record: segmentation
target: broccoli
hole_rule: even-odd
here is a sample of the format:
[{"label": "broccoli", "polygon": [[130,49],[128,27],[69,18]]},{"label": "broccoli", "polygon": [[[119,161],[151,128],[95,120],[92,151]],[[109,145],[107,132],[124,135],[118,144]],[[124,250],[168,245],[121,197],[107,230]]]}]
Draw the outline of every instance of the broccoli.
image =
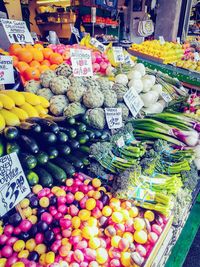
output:
[{"label": "broccoli", "polygon": [[140,165],[142,169],[142,172],[144,175],[151,176],[155,173],[156,164],[158,159],[156,158],[150,158],[146,157],[144,158],[140,161]]},{"label": "broccoli", "polygon": [[112,149],[112,144],[109,142],[98,142],[93,144],[92,144],[90,148],[90,154],[95,158],[98,160],[102,159],[108,156]]},{"label": "broccoli", "polygon": [[101,177],[102,179],[106,179],[107,176],[108,178],[108,174],[102,166],[97,162],[92,162],[88,168],[89,172],[89,174],[92,178],[94,176]]},{"label": "broccoli", "polygon": [[190,170],[188,171],[181,171],[181,177],[185,187],[193,191],[195,188],[198,182],[198,181],[200,178],[198,174],[198,171],[195,164],[194,163],[193,161],[190,165]]}]

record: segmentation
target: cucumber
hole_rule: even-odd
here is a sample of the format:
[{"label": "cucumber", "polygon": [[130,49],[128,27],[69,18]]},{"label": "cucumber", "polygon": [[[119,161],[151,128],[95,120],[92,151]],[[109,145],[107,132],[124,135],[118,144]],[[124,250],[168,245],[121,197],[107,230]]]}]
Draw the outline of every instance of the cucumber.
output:
[{"label": "cucumber", "polygon": [[36,157],[38,164],[42,165],[47,163],[49,158],[48,154],[46,152],[40,151],[36,156]]},{"label": "cucumber", "polygon": [[28,182],[30,186],[33,186],[39,183],[39,178],[38,174],[34,172],[31,170],[26,170],[24,171]]},{"label": "cucumber", "polygon": [[36,167],[34,170],[39,177],[39,181],[42,186],[45,187],[52,187],[53,183],[53,179],[52,175],[43,168],[39,167]]},{"label": "cucumber", "polygon": [[79,150],[85,154],[89,154],[90,152],[90,147],[88,146],[81,145],[83,146],[80,146]]},{"label": "cucumber", "polygon": [[27,134],[28,132],[35,133],[40,133],[41,131],[41,126],[39,124],[35,123],[21,122],[19,126],[18,125],[18,129],[19,129],[21,133],[23,133]]},{"label": "cucumber", "polygon": [[66,143],[68,139],[68,135],[66,133],[59,131],[61,132],[57,132],[59,133],[55,136],[57,136],[57,141],[60,143]]},{"label": "cucumber", "polygon": [[49,161],[46,165],[45,163],[45,169],[52,175],[53,179],[55,179],[60,182],[65,182],[65,181],[67,177],[67,176],[63,169],[54,164],[50,162]]},{"label": "cucumber", "polygon": [[[0,138],[0,157],[4,155],[4,143],[3,143],[3,138]],[[15,152],[14,150],[13,152]],[[11,153],[13,153],[11,152]],[[7,151],[6,152],[7,152]],[[7,154],[8,154],[8,153]]]},{"label": "cucumber", "polygon": [[95,137],[98,139],[101,137],[102,133],[102,132],[98,130],[94,130]]},{"label": "cucumber", "polygon": [[95,139],[95,135],[94,131],[90,130],[86,130],[86,132],[85,133],[89,136],[90,140],[94,140]]},{"label": "cucumber", "polygon": [[83,133],[87,130],[87,126],[83,123],[77,122],[74,126],[78,133]]},{"label": "cucumber", "polygon": [[54,147],[49,147],[48,149],[47,147],[47,152],[49,159],[53,159],[57,157],[59,153],[57,149]]},{"label": "cucumber", "polygon": [[64,144],[62,145],[57,145],[57,148],[59,152],[59,154],[64,155],[69,155],[71,152],[71,150],[69,146]]},{"label": "cucumber", "polygon": [[72,149],[78,149],[80,146],[79,142],[77,140],[69,139],[67,143],[71,148]]},{"label": "cucumber", "polygon": [[44,132],[39,136],[37,137],[41,139],[39,140],[42,142],[44,142],[48,144],[52,144],[56,143],[57,139],[56,135],[54,133],[50,132]]},{"label": "cucumber", "polygon": [[84,123],[88,125],[89,123],[89,116],[85,114],[80,116],[80,120]]},{"label": "cucumber", "polygon": [[89,140],[89,136],[86,134],[81,134],[77,136],[77,139],[80,144],[84,144],[88,142]]},{"label": "cucumber", "polygon": [[20,161],[23,167],[30,170],[31,169],[35,168],[37,164],[37,160],[36,157],[30,154],[24,153],[20,153],[19,157],[20,159]]},{"label": "cucumber", "polygon": [[103,131],[101,136],[100,139],[104,141],[106,141],[110,140],[110,133],[107,131]]},{"label": "cucumber", "polygon": [[87,166],[91,163],[90,162],[88,158],[88,156],[87,156],[83,153],[79,152],[81,151],[76,151],[76,153],[75,153],[78,158],[82,161],[85,166]]},{"label": "cucumber", "polygon": [[71,165],[73,164],[71,164],[64,159],[62,158],[57,158],[53,160],[53,164],[54,163],[63,169],[67,174],[68,175],[71,177],[73,176],[75,172],[76,172],[74,167]]},{"label": "cucumber", "polygon": [[32,138],[25,135],[20,135],[19,140],[19,142],[21,146],[22,147],[29,152],[35,154],[39,152],[39,148],[35,140]]},{"label": "cucumber", "polygon": [[77,122],[76,121],[74,117],[70,117],[72,118],[67,118],[66,120],[67,124],[72,125],[73,125]]},{"label": "cucumber", "polygon": [[19,134],[19,130],[15,127],[9,126],[11,127],[6,127],[3,132],[4,133],[4,137],[8,140],[16,140],[18,138]]},{"label": "cucumber", "polygon": [[42,118],[32,117],[33,118],[29,118],[25,121],[32,123],[38,123],[41,127],[43,131],[51,132],[56,133],[60,132],[59,131],[59,128],[57,124],[58,123],[56,123],[51,120],[46,119]]},{"label": "cucumber", "polygon": [[[16,152],[18,155],[20,151],[20,147],[17,142],[8,142],[6,145],[6,153],[8,154],[12,154],[10,153]],[[1,141],[0,143],[0,156],[1,154]]]},{"label": "cucumber", "polygon": [[75,138],[77,135],[77,131],[73,128],[69,128],[67,129],[63,127],[59,127],[59,130],[65,133],[71,138]]},{"label": "cucumber", "polygon": [[84,166],[83,162],[79,159],[72,155],[68,155],[67,157],[64,157],[66,160],[70,162],[73,166],[77,168],[82,169]]}]

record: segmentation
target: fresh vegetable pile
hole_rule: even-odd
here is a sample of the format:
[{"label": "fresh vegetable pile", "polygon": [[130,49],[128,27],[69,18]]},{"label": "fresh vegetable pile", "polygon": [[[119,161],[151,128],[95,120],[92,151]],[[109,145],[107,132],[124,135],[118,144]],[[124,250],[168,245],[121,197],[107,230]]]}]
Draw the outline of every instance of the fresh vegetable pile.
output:
[{"label": "fresh vegetable pile", "polygon": [[76,174],[74,179],[70,178],[66,180],[65,186],[60,187],[56,186],[51,189],[43,187],[39,185],[34,186],[31,195],[20,203],[25,219],[22,219],[18,213],[13,214],[4,219],[5,225],[1,228],[0,243],[2,246],[0,252],[1,257],[0,264],[13,267],[22,266],[32,266],[36,267],[45,266],[57,266],[55,263],[66,264],[62,266],[80,266],[84,267],[88,266],[92,267],[101,266],[128,266],[132,265],[143,266],[163,231],[167,222],[166,218],[154,212],[147,210],[145,211],[132,205],[130,201],[122,201],[113,197],[109,190],[104,187],[99,179],[86,179],[80,174]]}]

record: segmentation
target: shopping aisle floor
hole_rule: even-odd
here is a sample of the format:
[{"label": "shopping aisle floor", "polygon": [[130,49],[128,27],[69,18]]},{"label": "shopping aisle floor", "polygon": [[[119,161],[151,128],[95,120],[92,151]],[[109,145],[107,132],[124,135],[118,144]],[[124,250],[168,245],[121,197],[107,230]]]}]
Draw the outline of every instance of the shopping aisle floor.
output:
[{"label": "shopping aisle floor", "polygon": [[183,265],[183,267],[200,267],[200,229],[199,229],[193,242],[186,259]]}]

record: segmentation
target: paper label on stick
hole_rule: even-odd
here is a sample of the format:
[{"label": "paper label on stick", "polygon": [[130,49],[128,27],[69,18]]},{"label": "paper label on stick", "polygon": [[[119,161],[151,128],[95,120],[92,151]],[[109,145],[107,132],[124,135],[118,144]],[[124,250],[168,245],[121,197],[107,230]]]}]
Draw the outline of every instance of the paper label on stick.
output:
[{"label": "paper label on stick", "polygon": [[133,117],[137,117],[136,116],[144,105],[144,104],[141,98],[137,92],[131,88],[125,93],[124,97],[123,97],[126,104],[131,112],[133,116]]},{"label": "paper label on stick", "polygon": [[113,47],[112,50],[113,48],[114,59],[116,63],[124,63],[125,59],[124,57],[123,48],[121,47]]},{"label": "paper label on stick", "polygon": [[13,20],[5,19],[1,19],[1,22],[5,31],[6,34],[11,44],[12,43],[27,44],[27,43],[34,44],[33,39],[24,21]]},{"label": "paper label on stick", "polygon": [[116,143],[119,148],[122,148],[125,144],[125,142],[123,136],[121,136],[117,141]]},{"label": "paper label on stick", "polygon": [[14,84],[14,75],[13,62],[12,57],[8,56],[0,56],[0,84]]},{"label": "paper label on stick", "polygon": [[164,45],[165,44],[165,40],[163,36],[159,36],[159,40],[161,45]]},{"label": "paper label on stick", "polygon": [[104,45],[96,39],[95,38],[91,38],[90,40],[90,44],[92,45],[100,51],[100,52],[104,53],[106,50],[106,46]]},{"label": "paper label on stick", "polygon": [[162,91],[160,94],[162,98],[163,98],[166,103],[171,102],[169,101],[173,101],[172,100],[171,96],[167,93]]},{"label": "paper label on stick", "polygon": [[83,77],[83,76],[87,77],[89,76],[93,76],[92,62],[91,55],[91,51],[87,50],[79,49],[70,49],[71,62],[72,62],[73,75],[76,77]]},{"label": "paper label on stick", "polygon": [[17,154],[15,153],[11,153],[11,154],[4,156],[0,158],[0,204],[1,202],[0,209],[0,216],[4,216],[7,212],[13,208],[31,192],[26,178],[19,160]]},{"label": "paper label on stick", "polygon": [[73,33],[75,35],[79,38],[80,38],[80,34],[78,29],[76,28],[71,24],[70,25],[71,33]]},{"label": "paper label on stick", "polygon": [[118,129],[122,127],[122,109],[120,108],[105,108],[106,122],[107,120],[108,128],[111,129]]}]

